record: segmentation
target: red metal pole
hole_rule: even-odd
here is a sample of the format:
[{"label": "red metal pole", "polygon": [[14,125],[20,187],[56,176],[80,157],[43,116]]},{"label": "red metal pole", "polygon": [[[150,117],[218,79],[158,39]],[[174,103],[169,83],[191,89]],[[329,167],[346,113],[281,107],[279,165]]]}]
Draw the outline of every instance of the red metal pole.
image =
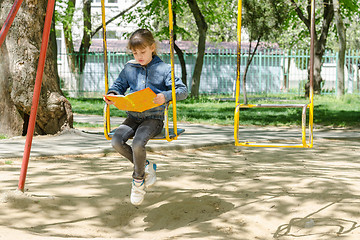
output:
[{"label": "red metal pole", "polygon": [[8,31],[23,1],[24,0],[15,0],[15,1],[9,13],[7,18],[4,23],[0,31],[0,49],[4,41]]},{"label": "red metal pole", "polygon": [[39,100],[44,69],[44,67],[49,38],[54,7],[55,0],[49,0],[47,6],[45,22],[40,53],[35,84],[32,104],[27,134],[24,152],[21,171],[19,180],[18,189],[24,192],[24,188],[27,171],[30,153],[33,136],[36,120],[37,111]]}]

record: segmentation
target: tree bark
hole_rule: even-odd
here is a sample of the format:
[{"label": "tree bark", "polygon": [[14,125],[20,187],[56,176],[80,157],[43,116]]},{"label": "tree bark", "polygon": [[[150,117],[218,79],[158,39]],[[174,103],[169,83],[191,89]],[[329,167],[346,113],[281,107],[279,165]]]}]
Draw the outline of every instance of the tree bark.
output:
[{"label": "tree bark", "polygon": [[339,1],[337,0],[333,0],[334,4],[334,12],[336,24],[337,32],[339,40],[339,47],[338,54],[339,60],[337,64],[337,96],[340,97],[344,95],[345,93],[345,80],[344,74],[345,68],[344,70],[345,62],[346,40],[346,33],[345,35],[346,29],[344,28],[344,24],[342,18],[340,14],[340,8]]},{"label": "tree bark", "polygon": [[[182,81],[187,87],[187,77],[186,64],[183,52],[178,46],[176,43],[177,37],[176,32],[174,35],[174,48],[179,60],[181,68],[182,74]],[[177,17],[175,10],[173,13],[173,20],[174,28],[176,31],[177,26],[176,15]],[[173,1],[174,6],[176,6],[176,0]]]},{"label": "tree bark", "polygon": [[251,52],[251,46],[252,42],[250,41],[249,47],[248,58],[245,69],[242,81],[243,83],[242,90],[243,88],[243,96],[244,104],[248,104],[247,92],[246,87],[246,81],[247,73],[248,71],[254,56],[256,52],[260,42],[261,36],[258,37],[257,42],[253,52]]},{"label": "tree bark", "polygon": [[195,19],[199,34],[198,47],[198,52],[197,50],[198,55],[196,61],[193,74],[191,88],[191,96],[197,98],[198,98],[199,94],[200,79],[202,70],[206,44],[206,35],[208,27],[204,17],[201,12],[196,1],[197,0],[187,0],[187,2],[192,12]]},{"label": "tree bark", "polygon": [[180,63],[182,74],[182,81],[187,87],[187,75],[186,64],[183,52],[182,51],[177,45],[175,42],[174,47],[175,51],[178,56],[179,61]]},{"label": "tree bark", "polygon": [[[42,34],[46,12],[47,1],[25,0],[20,8],[16,17],[1,49],[0,74],[0,92],[2,96],[0,99],[0,106],[2,110],[0,117],[0,133],[10,136],[19,135],[26,132],[27,126],[27,120],[31,109],[33,93],[42,38]],[[35,134],[54,134],[62,130],[72,127],[73,121],[73,116],[70,103],[63,95],[59,87],[59,81],[57,71],[56,40],[55,31],[52,30],[48,48],[38,109],[35,130]],[[0,19],[5,19],[14,1],[5,0],[1,2],[2,10],[0,13]],[[51,27],[54,29],[54,23]]]},{"label": "tree bark", "polygon": [[[286,92],[287,91],[289,90],[289,78],[291,62],[291,57],[287,56],[284,60],[284,65],[282,66],[283,72],[283,83],[281,87],[281,90]],[[291,55],[292,51],[290,47],[290,51],[289,49],[286,54],[289,55]]]},{"label": "tree bark", "polygon": [[282,88],[283,91],[288,91],[289,89],[289,77],[290,73],[291,59],[289,56],[287,59],[287,67],[284,66],[284,80]]},{"label": "tree bark", "polygon": [[67,22],[63,22],[64,39],[67,55],[67,59],[70,70],[73,75],[75,80],[75,84],[74,88],[75,92],[75,96],[80,96],[81,84],[79,65],[77,61],[79,54],[74,51],[74,44],[72,34],[72,27],[73,19],[75,11],[76,0],[69,0],[67,3],[67,7],[65,13],[68,17]]},{"label": "tree bark", "polygon": [[91,38],[90,34],[92,26],[91,17],[91,0],[83,0],[83,27],[84,25],[83,32],[83,39],[82,39],[79,51],[79,58],[78,56],[79,62],[79,69],[80,73],[82,73],[85,67],[88,52],[91,44],[90,45]]}]

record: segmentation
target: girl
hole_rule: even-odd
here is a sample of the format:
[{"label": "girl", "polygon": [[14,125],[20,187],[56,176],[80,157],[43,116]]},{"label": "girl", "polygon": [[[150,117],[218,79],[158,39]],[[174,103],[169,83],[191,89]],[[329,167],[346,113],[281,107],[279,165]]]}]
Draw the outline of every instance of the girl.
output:
[{"label": "girl", "polygon": [[[145,190],[156,182],[156,164],[149,162],[146,158],[146,151],[145,147],[148,141],[162,131],[163,126],[165,103],[169,102],[172,98],[171,83],[172,85],[171,72],[171,66],[163,62],[156,54],[156,46],[154,38],[151,32],[146,29],[139,29],[131,35],[128,44],[128,48],[132,53],[135,59],[127,63],[112,86],[109,88],[108,95],[124,95],[128,88],[130,93],[144,89],[148,87],[154,91],[157,95],[153,100],[154,103],[163,105],[141,112],[127,112],[127,117],[123,123],[117,128],[112,138],[112,145],[118,152],[129,160],[134,164],[132,186],[130,199],[132,204],[139,205],[144,201]],[[188,95],[186,87],[179,78],[175,78],[176,100],[184,100]],[[131,146],[126,143],[130,137],[134,137]],[[114,103],[104,98],[107,104],[112,104]]]}]

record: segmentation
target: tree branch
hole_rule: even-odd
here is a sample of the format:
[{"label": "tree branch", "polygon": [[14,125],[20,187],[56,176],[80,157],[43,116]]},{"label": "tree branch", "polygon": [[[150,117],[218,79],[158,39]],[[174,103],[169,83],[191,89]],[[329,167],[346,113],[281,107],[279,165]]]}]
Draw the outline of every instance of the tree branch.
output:
[{"label": "tree branch", "polygon": [[187,2],[193,13],[194,19],[195,17],[196,24],[199,30],[199,31],[203,31],[206,32],[208,27],[203,15],[202,14],[196,2],[197,1],[191,0],[187,0]]},{"label": "tree branch", "polygon": [[324,1],[324,3],[325,7],[324,8],[324,17],[323,15],[324,21],[323,19],[322,29],[319,41],[326,41],[326,40],[330,26],[330,24],[334,17],[334,5],[331,3],[329,3],[329,0]]},{"label": "tree branch", "polygon": [[295,7],[295,10],[300,19],[301,19],[309,30],[310,32],[310,18],[306,18],[303,13],[299,6],[298,7],[294,0],[291,0],[292,5]]},{"label": "tree branch", "polygon": [[[106,26],[107,25],[112,22],[118,18],[123,15],[134,7],[143,0],[137,0],[136,2],[126,9],[121,12],[117,15],[113,17],[106,22]],[[91,33],[91,38],[99,31],[101,30],[103,26],[101,25],[99,26],[92,32]]]}]

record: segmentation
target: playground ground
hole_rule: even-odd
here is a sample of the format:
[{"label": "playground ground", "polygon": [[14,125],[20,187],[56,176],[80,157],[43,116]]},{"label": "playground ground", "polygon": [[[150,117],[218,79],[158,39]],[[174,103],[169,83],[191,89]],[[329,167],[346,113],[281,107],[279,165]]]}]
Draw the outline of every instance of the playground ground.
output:
[{"label": "playground ground", "polygon": [[[360,239],[360,138],[358,129],[332,130],[316,129],[313,149],[254,148],[235,147],[232,143],[217,143],[200,146],[202,139],[201,135],[191,136],[198,145],[194,147],[162,148],[151,148],[147,158],[158,163],[158,182],[147,192],[145,200],[141,206],[135,207],[129,202],[131,171],[131,164],[112,151],[84,152],[75,155],[67,154],[66,147],[62,146],[63,154],[41,156],[34,154],[30,161],[25,189],[25,193],[16,191],[22,157],[8,157],[5,153],[0,160],[0,240],[7,240],[116,239],[216,239],[244,240],[291,239],[307,240]],[[35,151],[36,143],[43,141],[49,143],[58,137],[34,137]],[[0,145],[13,147],[18,140],[2,140]]]}]

